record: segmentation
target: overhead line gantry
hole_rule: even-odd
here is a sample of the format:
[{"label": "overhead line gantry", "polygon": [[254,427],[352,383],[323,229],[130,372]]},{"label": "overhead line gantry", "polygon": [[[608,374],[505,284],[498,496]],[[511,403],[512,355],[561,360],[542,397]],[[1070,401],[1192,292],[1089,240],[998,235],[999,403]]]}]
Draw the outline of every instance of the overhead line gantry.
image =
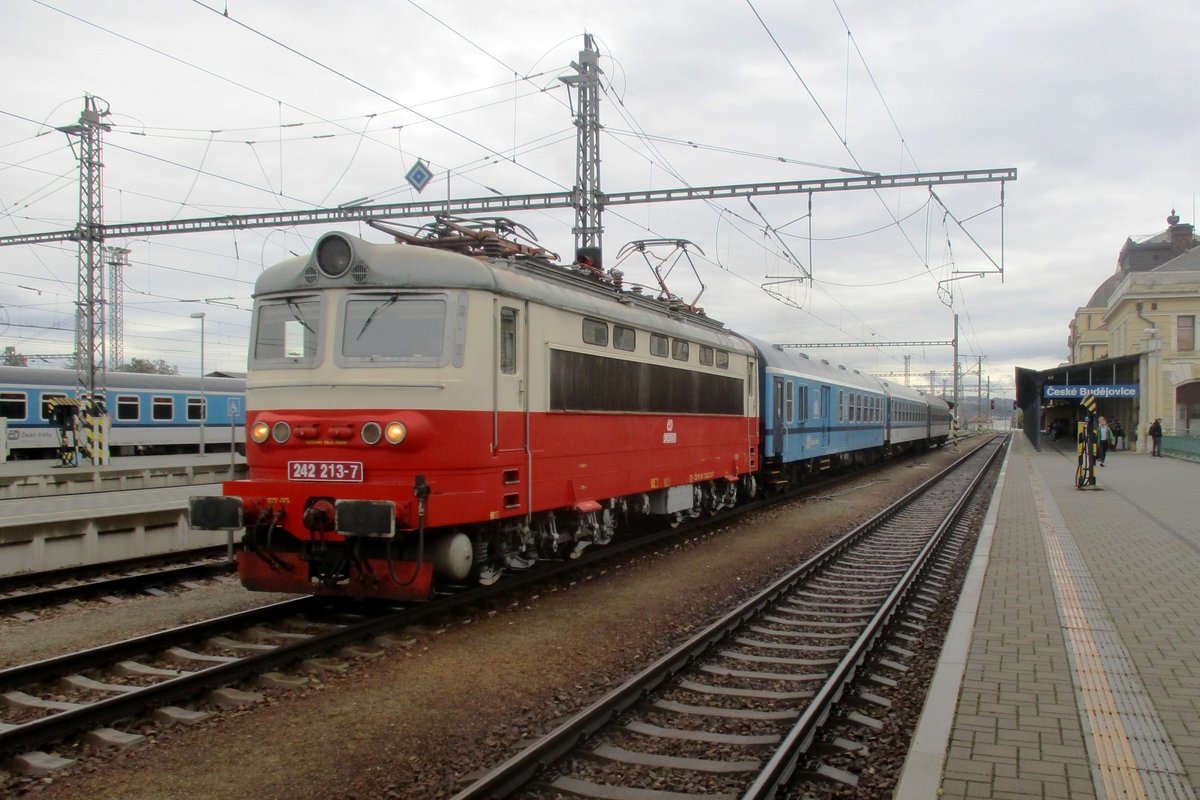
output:
[{"label": "overhead line gantry", "polygon": [[[121,238],[243,229],[420,217],[443,213],[457,215],[574,207],[577,199],[575,191],[528,194],[356,206],[105,225],[94,226],[103,238]],[[742,197],[965,184],[1006,182],[1017,179],[1016,168],[1003,168],[845,177],[811,180],[720,185],[598,194],[602,206],[693,200],[714,200]],[[15,235],[0,237],[0,246],[43,243],[79,239],[77,229]]]}]

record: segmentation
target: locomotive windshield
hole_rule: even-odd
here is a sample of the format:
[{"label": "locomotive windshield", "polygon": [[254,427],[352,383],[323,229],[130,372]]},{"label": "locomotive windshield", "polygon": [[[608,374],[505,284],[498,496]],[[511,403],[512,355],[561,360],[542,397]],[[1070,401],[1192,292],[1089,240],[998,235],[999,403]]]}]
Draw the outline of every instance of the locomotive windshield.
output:
[{"label": "locomotive windshield", "polygon": [[256,362],[284,362],[289,364],[310,365],[315,362],[318,350],[318,331],[321,327],[321,303],[313,298],[295,299],[289,298],[279,302],[265,302],[258,308],[252,359]]},{"label": "locomotive windshield", "polygon": [[429,363],[441,363],[446,337],[446,300],[442,298],[402,296],[394,293],[388,295],[351,298],[346,301],[343,316],[341,352],[345,358],[380,359],[399,359]]}]

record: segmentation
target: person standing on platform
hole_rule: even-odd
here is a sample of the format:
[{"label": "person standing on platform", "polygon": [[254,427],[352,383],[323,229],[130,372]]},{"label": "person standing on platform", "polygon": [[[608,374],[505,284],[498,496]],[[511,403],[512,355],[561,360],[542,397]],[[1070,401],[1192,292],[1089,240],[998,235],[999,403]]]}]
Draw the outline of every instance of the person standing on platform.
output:
[{"label": "person standing on platform", "polygon": [[1098,444],[1097,453],[1097,462],[1100,467],[1104,467],[1106,455],[1112,436],[1111,430],[1105,417],[1101,416],[1098,418],[1097,439]]},{"label": "person standing on platform", "polygon": [[1123,428],[1119,420],[1113,420],[1110,424],[1110,429],[1112,433],[1113,449],[1116,450],[1120,450],[1124,436]]},{"label": "person standing on platform", "polygon": [[1152,451],[1151,455],[1154,457],[1162,457],[1161,450],[1162,429],[1161,424],[1161,418],[1155,418],[1154,422],[1148,427],[1147,434],[1152,438]]}]

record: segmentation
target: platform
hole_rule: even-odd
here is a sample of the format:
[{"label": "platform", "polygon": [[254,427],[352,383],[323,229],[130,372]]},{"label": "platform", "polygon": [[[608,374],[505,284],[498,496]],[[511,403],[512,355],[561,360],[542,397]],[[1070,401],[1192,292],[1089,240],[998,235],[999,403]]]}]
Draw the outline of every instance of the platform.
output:
[{"label": "platform", "polygon": [[203,456],[192,453],[157,456],[136,456],[113,458],[108,465],[95,466],[88,464],[63,468],[54,460],[11,461],[0,465],[0,501],[4,500],[99,492],[122,491],[217,483],[223,480],[244,477],[246,468],[244,456],[210,453]]},{"label": "platform", "polygon": [[[75,466],[62,467],[56,459],[12,460],[0,463],[0,477],[9,476],[43,475],[54,476],[75,476],[83,474],[115,472],[124,470],[172,468],[180,465],[219,468],[229,468],[231,461],[230,454],[227,450],[223,452],[209,452],[202,456],[198,453],[190,453],[167,455],[153,455],[113,457],[107,465],[95,466],[85,462]],[[245,457],[236,453],[231,460],[235,465],[244,465]]]},{"label": "platform", "polygon": [[1110,452],[1093,488],[1075,488],[1075,453],[1070,442],[1043,445],[1040,453],[1019,433],[1008,455],[937,672],[895,797],[904,800],[943,798],[1148,798],[1195,798],[1200,790],[1200,464],[1128,451]]}]

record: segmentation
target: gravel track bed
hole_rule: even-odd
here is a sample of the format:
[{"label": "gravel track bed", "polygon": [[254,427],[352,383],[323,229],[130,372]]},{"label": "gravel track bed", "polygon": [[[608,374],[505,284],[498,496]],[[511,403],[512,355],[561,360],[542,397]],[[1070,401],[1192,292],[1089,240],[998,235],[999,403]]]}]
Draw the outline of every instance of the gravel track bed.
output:
[{"label": "gravel track bed", "polygon": [[[123,728],[148,735],[147,744],[118,754],[62,753],[79,761],[73,768],[45,779],[19,778],[0,771],[0,794],[56,800],[212,798],[294,799],[445,798],[479,771],[495,765],[662,654],[673,645],[926,478],[958,455],[949,448],[898,463],[831,494],[760,512],[739,523],[532,590],[519,591],[493,603],[403,634],[409,646],[389,648],[383,658],[348,661],[344,671],[317,673],[299,690],[267,692],[263,703],[234,710],[220,710],[196,726],[161,727],[145,721]],[[235,583],[214,581],[168,597],[134,597],[66,609],[34,621],[0,620],[0,667],[278,601],[283,596],[248,594]],[[672,700],[720,705],[720,696],[668,690]],[[804,691],[804,685],[791,682],[776,687],[787,692]],[[763,710],[777,708],[764,699]],[[786,630],[776,640],[787,644]]]}]

